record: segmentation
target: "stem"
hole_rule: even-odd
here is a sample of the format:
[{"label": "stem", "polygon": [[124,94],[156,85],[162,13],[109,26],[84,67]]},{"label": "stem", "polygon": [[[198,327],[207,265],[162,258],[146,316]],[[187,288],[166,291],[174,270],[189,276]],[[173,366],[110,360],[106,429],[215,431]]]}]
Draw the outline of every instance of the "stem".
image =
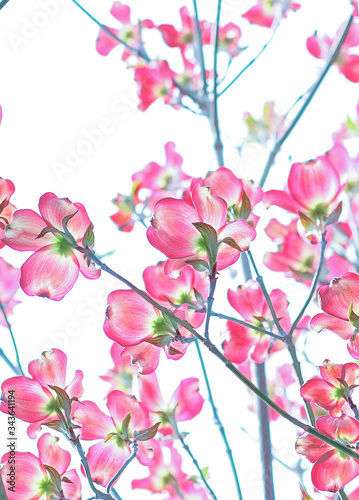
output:
[{"label": "stem", "polygon": [[209,399],[211,406],[215,425],[217,426],[224,442],[234,478],[237,492],[239,500],[243,500],[241,489],[237,472],[233,457],[233,454],[228,441],[224,427],[218,415],[218,413],[213,397],[210,384],[207,373],[203,358],[199,344],[198,339],[195,343],[201,366],[205,381]]},{"label": "stem", "polygon": [[109,274],[128,286],[164,314],[171,318],[186,329],[206,346],[208,350],[224,364],[230,372],[234,374],[243,384],[263,401],[280,415],[291,423],[347,455],[358,460],[359,455],[352,449],[343,445],[337,441],[328,437],[309,425],[297,419],[285,411],[260,390],[236,368],[236,366],[226,358],[212,342],[201,335],[185,320],[178,317],[170,310],[158,303],[145,293],[99,260],[91,250],[77,247],[78,250],[85,251],[86,257],[99,266],[103,271]]},{"label": "stem", "polygon": [[294,322],[288,334],[291,338],[297,325],[301,319],[315,292],[319,277],[324,261],[324,255],[327,242],[325,238],[325,233],[323,233],[321,243],[321,251],[320,258],[317,270],[313,279],[311,287],[310,292],[306,301]]},{"label": "stem", "polygon": [[[257,410],[259,426],[260,444],[260,450],[262,466],[262,477],[264,489],[264,496],[266,500],[273,499],[275,498],[274,489],[273,472],[272,463],[273,459],[271,447],[271,441],[269,417],[269,408],[262,400],[258,399],[258,408]],[[265,363],[255,363],[255,370],[258,388],[265,394],[267,393],[267,388],[265,368]]]},{"label": "stem", "polygon": [[143,58],[146,62],[150,62],[150,58],[149,57],[146,53],[144,49],[143,50],[143,44],[141,44],[142,46],[140,49],[133,48],[124,41],[116,36],[109,28],[101,23],[93,16],[81,5],[76,1],[78,0],[72,0],[79,8],[105,32],[118,42],[124,46],[139,57]]},{"label": "stem", "polygon": [[195,21],[196,31],[198,42],[197,48],[198,47],[199,58],[201,70],[203,85],[203,94],[207,96],[207,81],[205,65],[204,56],[203,51],[202,36],[199,20],[198,10],[197,5],[197,1],[193,0],[193,4],[195,16]]},{"label": "stem", "polygon": [[248,328],[252,329],[276,339],[285,342],[285,341],[282,336],[280,336],[270,331],[252,324],[233,317],[211,311],[211,316],[218,317],[218,318],[230,321],[240,324],[247,327]]},{"label": "stem", "polygon": [[221,140],[219,124],[218,115],[218,101],[217,62],[218,51],[219,33],[219,27],[221,8],[222,0],[218,0],[217,9],[216,23],[215,34],[214,53],[213,74],[213,117],[212,126],[215,137],[214,149],[215,149],[217,161],[219,167],[224,165],[223,150],[223,144]]},{"label": "stem", "polygon": [[12,329],[7,317],[4,306],[3,305],[1,301],[0,302],[0,309],[4,317],[14,346],[16,357],[17,365],[18,363],[17,375],[19,375],[19,373],[24,376],[25,374],[22,368],[16,343]]},{"label": "stem", "polygon": [[210,282],[209,295],[207,301],[207,307],[205,325],[205,330],[204,334],[206,338],[209,338],[209,326],[214,299],[214,294],[216,286],[217,279],[216,276],[216,265],[215,263],[209,275],[209,284]]},{"label": "stem", "polygon": [[114,499],[117,500],[122,500],[119,494],[114,487],[113,489],[112,487],[111,493]]},{"label": "stem", "polygon": [[339,54],[341,48],[344,42],[353,20],[353,14],[351,14],[348,20],[342,35],[341,35],[340,39],[332,51],[328,61],[323,70],[314,84],[309,94],[288,128],[281,138],[277,141],[273,149],[270,154],[266,164],[260,181],[258,186],[263,187],[266,181],[268,175],[277,155],[283,144],[289,136],[295,127],[311,101],[313,97],[323,81],[331,66],[336,60]]},{"label": "stem", "polygon": [[355,418],[358,422],[359,420],[359,412],[357,406],[353,401],[351,397],[350,396],[347,400],[348,403],[355,416]]},{"label": "stem", "polygon": [[[268,406],[259,397],[257,413],[258,415],[260,452],[262,468],[262,478],[265,500],[275,500],[272,461],[273,463],[269,415]],[[259,391],[263,394],[268,397],[267,392],[267,385],[265,369],[265,364],[260,365],[256,363],[256,375]],[[249,264],[247,254],[243,253],[242,263],[243,273],[246,281],[252,278],[252,274]],[[252,256],[248,250],[258,281],[259,275]],[[272,303],[262,281],[262,285],[269,300],[268,305]],[[276,317],[274,309],[272,304],[273,313],[272,311],[273,318]],[[277,329],[280,333],[280,328]]]},{"label": "stem", "polygon": [[250,250],[247,251],[247,252],[256,275],[256,279],[259,284],[259,285],[267,303],[272,315],[273,320],[277,328],[279,333],[281,333],[283,337],[287,335],[286,334],[280,324],[272,302],[264,283],[263,278],[259,273]]},{"label": "stem", "polygon": [[342,489],[338,491],[339,496],[341,500],[349,500],[344,490],[344,488],[342,488]]},{"label": "stem", "polygon": [[15,366],[9,359],[4,352],[2,348],[0,348],[0,357],[9,367],[17,376],[20,375],[18,367]]},{"label": "stem", "polygon": [[10,1],[8,0],[2,0],[0,3],[0,10]]},{"label": "stem", "polygon": [[120,469],[111,480],[108,485],[107,488],[107,493],[109,493],[112,488],[113,485],[117,480],[121,474],[126,468],[135,458],[137,454],[138,450],[138,446],[136,441],[135,440],[132,444],[133,448],[132,453]]},{"label": "stem", "polygon": [[180,440],[183,447],[188,454],[191,458],[196,468],[199,473],[202,480],[205,486],[208,490],[214,500],[217,500],[217,497],[208,483],[196,459],[192,453],[189,447],[185,441],[181,433],[179,432],[176,420],[173,418],[172,420],[171,418],[171,423],[172,427],[175,432],[177,438]]},{"label": "stem", "polygon": [[261,55],[268,46],[274,37],[275,33],[276,33],[279,26],[279,22],[273,31],[272,34],[268,40],[263,46],[257,55],[246,65],[230,83],[218,94],[218,97],[222,96],[243,74],[248,68],[254,64],[254,63]]}]

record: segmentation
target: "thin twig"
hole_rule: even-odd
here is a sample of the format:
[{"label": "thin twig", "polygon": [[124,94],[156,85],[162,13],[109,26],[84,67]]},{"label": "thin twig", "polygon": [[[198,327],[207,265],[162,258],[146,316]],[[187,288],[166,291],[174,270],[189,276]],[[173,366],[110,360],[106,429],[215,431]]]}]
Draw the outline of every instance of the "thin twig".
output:
[{"label": "thin twig", "polygon": [[195,21],[197,40],[197,46],[198,56],[200,64],[203,86],[203,94],[207,96],[207,81],[205,64],[203,50],[202,35],[200,25],[197,5],[197,1],[193,0],[193,4],[195,17]]},{"label": "thin twig", "polygon": [[211,315],[220,319],[222,319],[240,324],[246,327],[254,330],[264,334],[281,341],[285,342],[285,338],[284,340],[283,337],[276,334],[270,331],[252,324],[236,318],[226,315],[219,313],[213,312],[212,310]]},{"label": "thin twig", "polygon": [[280,149],[295,127],[308,106],[332,65],[336,60],[352,23],[353,19],[353,15],[352,13],[347,22],[342,35],[336,46],[332,49],[330,57],[323,70],[314,84],[308,96],[286,131],[280,139],[276,143],[270,154],[266,164],[260,181],[258,186],[263,187],[265,183],[270,170]]},{"label": "thin twig", "polygon": [[217,68],[218,48],[219,40],[219,28],[221,9],[222,0],[218,0],[216,21],[215,30],[214,54],[213,71],[213,112],[210,114],[213,114],[213,118],[212,125],[215,137],[214,149],[215,149],[218,166],[224,166],[223,148],[223,144],[221,139],[220,132],[218,114],[218,93]]},{"label": "thin twig", "polygon": [[76,1],[78,0],[72,0],[89,18],[95,22],[98,26],[115,40],[124,46],[129,50],[139,57],[143,58],[146,62],[150,62],[150,59],[143,48],[143,43],[139,50],[129,45],[123,40],[118,37],[105,25],[101,23],[84,8],[81,4]]},{"label": "thin twig", "polygon": [[279,26],[279,22],[276,27],[273,31],[272,34],[268,40],[263,46],[257,55],[240,71],[237,75],[223,90],[218,93],[218,97],[222,96],[243,74],[248,68],[252,66],[265,50],[268,46],[274,37],[275,33],[276,33]]},{"label": "thin twig", "polygon": [[17,376],[20,375],[19,369],[11,362],[4,352],[2,348],[0,348],[0,357],[9,367]]},{"label": "thin twig", "polygon": [[9,321],[6,314],[5,309],[1,301],[0,302],[0,309],[3,315],[12,340],[15,351],[17,364],[18,364],[18,369],[17,374],[25,375],[25,374],[22,368],[16,343],[15,339],[10,322]]},{"label": "thin twig", "polygon": [[207,372],[199,344],[198,339],[195,343],[201,366],[205,381],[209,399],[211,406],[215,425],[217,426],[224,442],[234,478],[237,492],[239,500],[243,499],[236,467],[234,462],[232,450],[229,444],[226,434],[225,429],[218,415],[218,411],[214,402],[213,396]]},{"label": "thin twig", "polygon": [[216,276],[216,264],[215,264],[212,269],[209,275],[209,293],[207,301],[207,307],[205,323],[205,327],[204,334],[206,338],[209,338],[209,325],[211,317],[212,308],[214,301],[214,294],[216,286],[217,279]]}]

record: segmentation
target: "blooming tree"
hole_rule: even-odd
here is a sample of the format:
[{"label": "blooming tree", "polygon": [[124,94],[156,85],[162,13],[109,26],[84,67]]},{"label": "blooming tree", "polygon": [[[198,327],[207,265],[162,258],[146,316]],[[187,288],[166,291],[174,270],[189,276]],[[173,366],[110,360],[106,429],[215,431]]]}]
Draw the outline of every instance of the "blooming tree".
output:
[{"label": "blooming tree", "polygon": [[[230,387],[222,387],[227,399],[236,399],[237,390],[243,393],[231,418],[250,436],[249,426],[241,417],[246,411],[258,421],[256,440],[261,454],[255,464],[263,472],[264,484],[256,490],[257,498],[275,500],[278,488],[273,472],[274,462],[300,481],[295,498],[335,498],[356,500],[359,496],[359,411],[357,405],[359,306],[359,108],[350,111],[345,123],[338,123],[330,150],[317,152],[316,157],[287,161],[285,174],[274,176],[277,154],[299,121],[330,69],[336,66],[345,85],[352,86],[359,82],[359,21],[356,1],[348,2],[348,16],[334,35],[308,34],[305,50],[323,63],[315,80],[297,102],[298,108],[280,114],[274,101],[265,101],[261,119],[248,109],[242,109],[245,129],[237,154],[249,143],[269,152],[260,174],[247,171],[241,175],[228,164],[220,106],[221,96],[232,92],[238,79],[257,61],[277,32],[300,12],[301,5],[295,2],[259,0],[239,14],[239,22],[222,22],[222,1],[216,2],[215,20],[201,18],[196,1],[180,8],[176,25],[138,18],[128,6],[116,0],[110,9],[114,27],[101,23],[76,0],[72,1],[98,28],[96,50],[110,66],[114,52],[119,52],[125,73],[131,75],[138,94],[138,110],[148,113],[158,105],[196,121],[198,129],[207,120],[213,136],[213,157],[218,166],[204,166],[203,175],[192,174],[174,141],[164,143],[165,164],[150,161],[130,176],[128,193],[113,192],[114,213],[108,212],[112,230],[118,229],[128,246],[136,233],[144,253],[156,250],[159,260],[146,267],[136,262],[143,272],[141,284],[107,263],[108,256],[95,251],[95,215],[82,204],[46,191],[39,200],[39,213],[17,201],[14,181],[0,177],[0,249],[16,259],[19,251],[34,252],[17,267],[0,256],[0,325],[4,336],[7,328],[15,349],[15,359],[1,347],[1,359],[14,374],[2,380],[1,412],[6,415],[9,441],[1,459],[0,496],[12,500],[76,500],[87,497],[108,500],[122,499],[123,482],[164,500],[214,500],[228,498],[215,480],[217,468],[200,463],[186,426],[193,420],[201,421],[210,446],[218,437],[222,447],[209,446],[210,452],[227,460],[237,500],[252,496],[223,423],[225,412],[217,404],[211,381],[223,377],[206,359],[215,359],[231,378]],[[113,362],[104,374],[95,374],[112,386],[87,398],[87,374],[78,369],[70,383],[66,366],[97,347],[90,342],[76,353],[52,347],[30,362],[26,374],[10,319],[18,314],[16,294],[19,288],[31,299],[44,298],[44,308],[75,296],[78,277],[89,288],[109,274],[115,281],[100,312],[103,325],[97,341],[106,343]],[[249,45],[251,29],[270,31],[270,39],[246,65],[238,66]],[[282,459],[272,431],[286,425],[295,462]],[[16,421],[29,423],[26,439],[37,440],[37,452],[26,451],[25,439],[18,450]],[[189,356],[197,355],[202,377],[178,375]],[[326,349],[333,332],[338,338],[344,358],[329,360]],[[315,364],[311,339],[320,337],[321,366]],[[162,390],[164,366],[173,390],[167,398]],[[271,269],[278,284],[270,288],[264,272]],[[0,108],[0,127],[6,127],[7,113]],[[300,291],[294,304],[290,304],[293,285]],[[214,427],[207,421],[206,408],[213,413]],[[98,207],[104,202],[99,191],[96,201]],[[240,460],[246,459],[248,451],[242,448]],[[231,77],[232,67],[241,68]]]}]

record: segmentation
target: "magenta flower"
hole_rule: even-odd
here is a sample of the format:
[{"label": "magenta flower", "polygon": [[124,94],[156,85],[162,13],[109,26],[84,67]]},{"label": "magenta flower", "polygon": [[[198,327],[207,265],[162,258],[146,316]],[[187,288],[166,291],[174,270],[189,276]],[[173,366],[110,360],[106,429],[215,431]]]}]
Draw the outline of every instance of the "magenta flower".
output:
[{"label": "magenta flower", "polygon": [[[296,446],[296,451],[300,454],[305,455],[308,460],[314,464],[312,471],[312,481],[314,486],[321,491],[325,491],[336,492],[342,488],[359,474],[359,455],[357,460],[344,454],[336,449],[317,438],[309,434],[303,434],[297,439]],[[359,423],[354,419],[344,414],[338,418],[334,418],[330,416],[323,416],[318,418],[316,422],[318,431],[334,440],[338,440],[352,448],[354,447],[359,438]]]},{"label": "magenta flower", "polygon": [[53,420],[58,420],[59,418],[57,411],[61,411],[56,392],[48,386],[55,386],[66,391],[70,398],[74,397],[78,398],[82,395],[83,389],[82,384],[83,374],[80,370],[76,371],[75,377],[70,384],[65,385],[67,362],[67,356],[61,351],[57,349],[53,349],[43,353],[40,359],[31,362],[28,369],[32,378],[22,376],[10,378],[3,382],[1,387],[2,393],[1,411],[7,413],[8,407],[12,399],[10,391],[15,391],[16,397],[16,417],[31,424],[28,428],[27,432],[30,438],[35,438],[42,425]]},{"label": "magenta flower", "polygon": [[17,208],[9,202],[10,198],[15,191],[15,187],[12,181],[4,179],[0,177],[0,249],[6,245],[1,241],[5,236],[5,226],[11,222],[13,214]]},{"label": "magenta flower", "polygon": [[[196,182],[191,190],[192,200],[192,205],[183,200],[171,198],[166,198],[158,202],[155,206],[150,228],[147,231],[147,236],[151,244],[171,259],[165,263],[165,273],[170,277],[178,277],[178,271],[184,267],[189,261],[202,260],[206,261],[210,260],[206,248],[206,244],[201,234],[194,224],[203,223],[211,227],[211,232],[215,231],[217,241],[215,243],[217,270],[219,271],[231,265],[237,261],[241,252],[247,250],[251,241],[255,238],[256,232],[245,220],[238,220],[227,223],[227,203],[221,198],[217,196],[212,196],[208,187],[202,187]],[[226,238],[234,239],[235,247],[225,243]]]},{"label": "magenta flower", "polygon": [[[87,457],[93,480],[105,487],[126,461],[131,454],[130,443],[137,438],[135,432],[139,433],[149,428],[149,414],[144,404],[138,402],[134,396],[130,396],[120,391],[111,391],[107,397],[107,406],[111,416],[107,415],[100,410],[96,404],[90,401],[84,401],[77,407],[74,417],[74,421],[81,426],[81,440],[101,440],[101,442],[91,446],[88,451]],[[139,440],[137,458],[141,464],[146,465],[152,462],[153,454],[152,448],[149,447],[151,442],[147,444]],[[124,420],[131,414],[130,422]]]},{"label": "magenta flower", "polygon": [[[8,500],[47,500],[51,498],[78,500],[82,499],[81,492],[81,482],[75,469],[68,470],[71,459],[70,453],[62,449],[58,444],[58,438],[52,436],[48,433],[44,433],[39,439],[37,445],[39,454],[39,458],[28,452],[19,452],[15,451],[15,457],[9,452],[2,456],[1,461],[3,465],[0,472],[6,491]],[[59,489],[46,466],[50,466],[56,472],[52,471],[60,481],[61,486]],[[15,476],[14,485],[11,484],[11,474],[15,469]]]},{"label": "magenta flower", "polygon": [[[20,270],[14,267],[9,264],[0,256],[0,274],[1,278],[0,283],[0,301],[5,310],[7,316],[12,313],[13,307],[20,302],[13,298],[15,294],[19,288]],[[0,311],[0,325],[7,327],[7,324],[4,316]]]},{"label": "magenta flower", "polygon": [[324,360],[323,366],[319,367],[320,373],[322,378],[315,378],[311,379],[302,386],[300,390],[300,394],[306,402],[312,402],[329,411],[332,417],[339,417],[342,413],[342,407],[348,400],[354,388],[355,381],[359,376],[359,369],[357,363],[347,363],[343,365],[332,364],[329,360]]},{"label": "magenta flower", "polygon": [[[141,374],[150,374],[158,367],[161,348],[163,347],[168,358],[176,360],[182,357],[186,351],[189,343],[182,343],[180,339],[191,337],[187,330],[180,326],[177,331],[167,318],[157,309],[135,292],[130,290],[118,290],[111,293],[108,297],[108,304],[104,326],[105,334],[112,340],[124,347],[121,356],[131,355],[133,363],[139,364]],[[188,319],[187,306],[184,305],[175,310],[175,314],[182,319]]]},{"label": "magenta flower", "polygon": [[269,28],[273,26],[274,20],[280,16],[286,17],[287,10],[291,10],[295,11],[300,8],[300,4],[293,2],[283,2],[280,0],[257,0],[257,5],[251,7],[245,14],[241,15],[250,22],[250,23]]},{"label": "magenta flower", "polygon": [[94,265],[88,262],[83,253],[77,250],[77,246],[87,245],[92,248],[93,240],[87,243],[91,238],[85,238],[89,229],[93,237],[91,222],[83,205],[79,203],[73,203],[66,198],[60,199],[53,193],[46,193],[40,198],[39,205],[41,216],[29,209],[15,211],[13,222],[6,227],[6,236],[3,240],[5,244],[16,250],[36,252],[22,265],[21,272],[20,286],[27,295],[46,297],[56,300],[61,300],[72,288],[77,279],[80,271],[87,279],[97,279],[100,275],[100,270],[95,269]]}]

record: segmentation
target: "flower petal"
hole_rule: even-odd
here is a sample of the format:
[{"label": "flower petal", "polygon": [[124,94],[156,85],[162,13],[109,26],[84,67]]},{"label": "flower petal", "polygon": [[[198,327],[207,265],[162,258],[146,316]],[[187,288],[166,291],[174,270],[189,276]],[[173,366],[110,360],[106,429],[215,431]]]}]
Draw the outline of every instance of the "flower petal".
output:
[{"label": "flower petal", "polygon": [[30,362],[28,369],[31,376],[43,386],[52,385],[62,388],[65,388],[65,383],[67,363],[67,357],[65,353],[58,349],[54,349],[42,353],[41,358]]},{"label": "flower petal", "polygon": [[69,452],[61,448],[58,444],[59,439],[53,436],[49,433],[44,433],[46,434],[41,435],[39,439],[37,444],[39,452],[39,457],[42,463],[50,466],[56,469],[59,473],[61,475],[66,471],[70,464],[71,460],[71,456]]},{"label": "flower petal", "polygon": [[15,250],[26,251],[37,250],[56,241],[55,237],[52,233],[48,233],[44,236],[38,239],[36,239],[43,229],[47,226],[45,221],[34,211],[26,209],[27,210],[17,210],[14,215],[12,223],[6,227],[6,236],[2,241],[7,245]]}]

